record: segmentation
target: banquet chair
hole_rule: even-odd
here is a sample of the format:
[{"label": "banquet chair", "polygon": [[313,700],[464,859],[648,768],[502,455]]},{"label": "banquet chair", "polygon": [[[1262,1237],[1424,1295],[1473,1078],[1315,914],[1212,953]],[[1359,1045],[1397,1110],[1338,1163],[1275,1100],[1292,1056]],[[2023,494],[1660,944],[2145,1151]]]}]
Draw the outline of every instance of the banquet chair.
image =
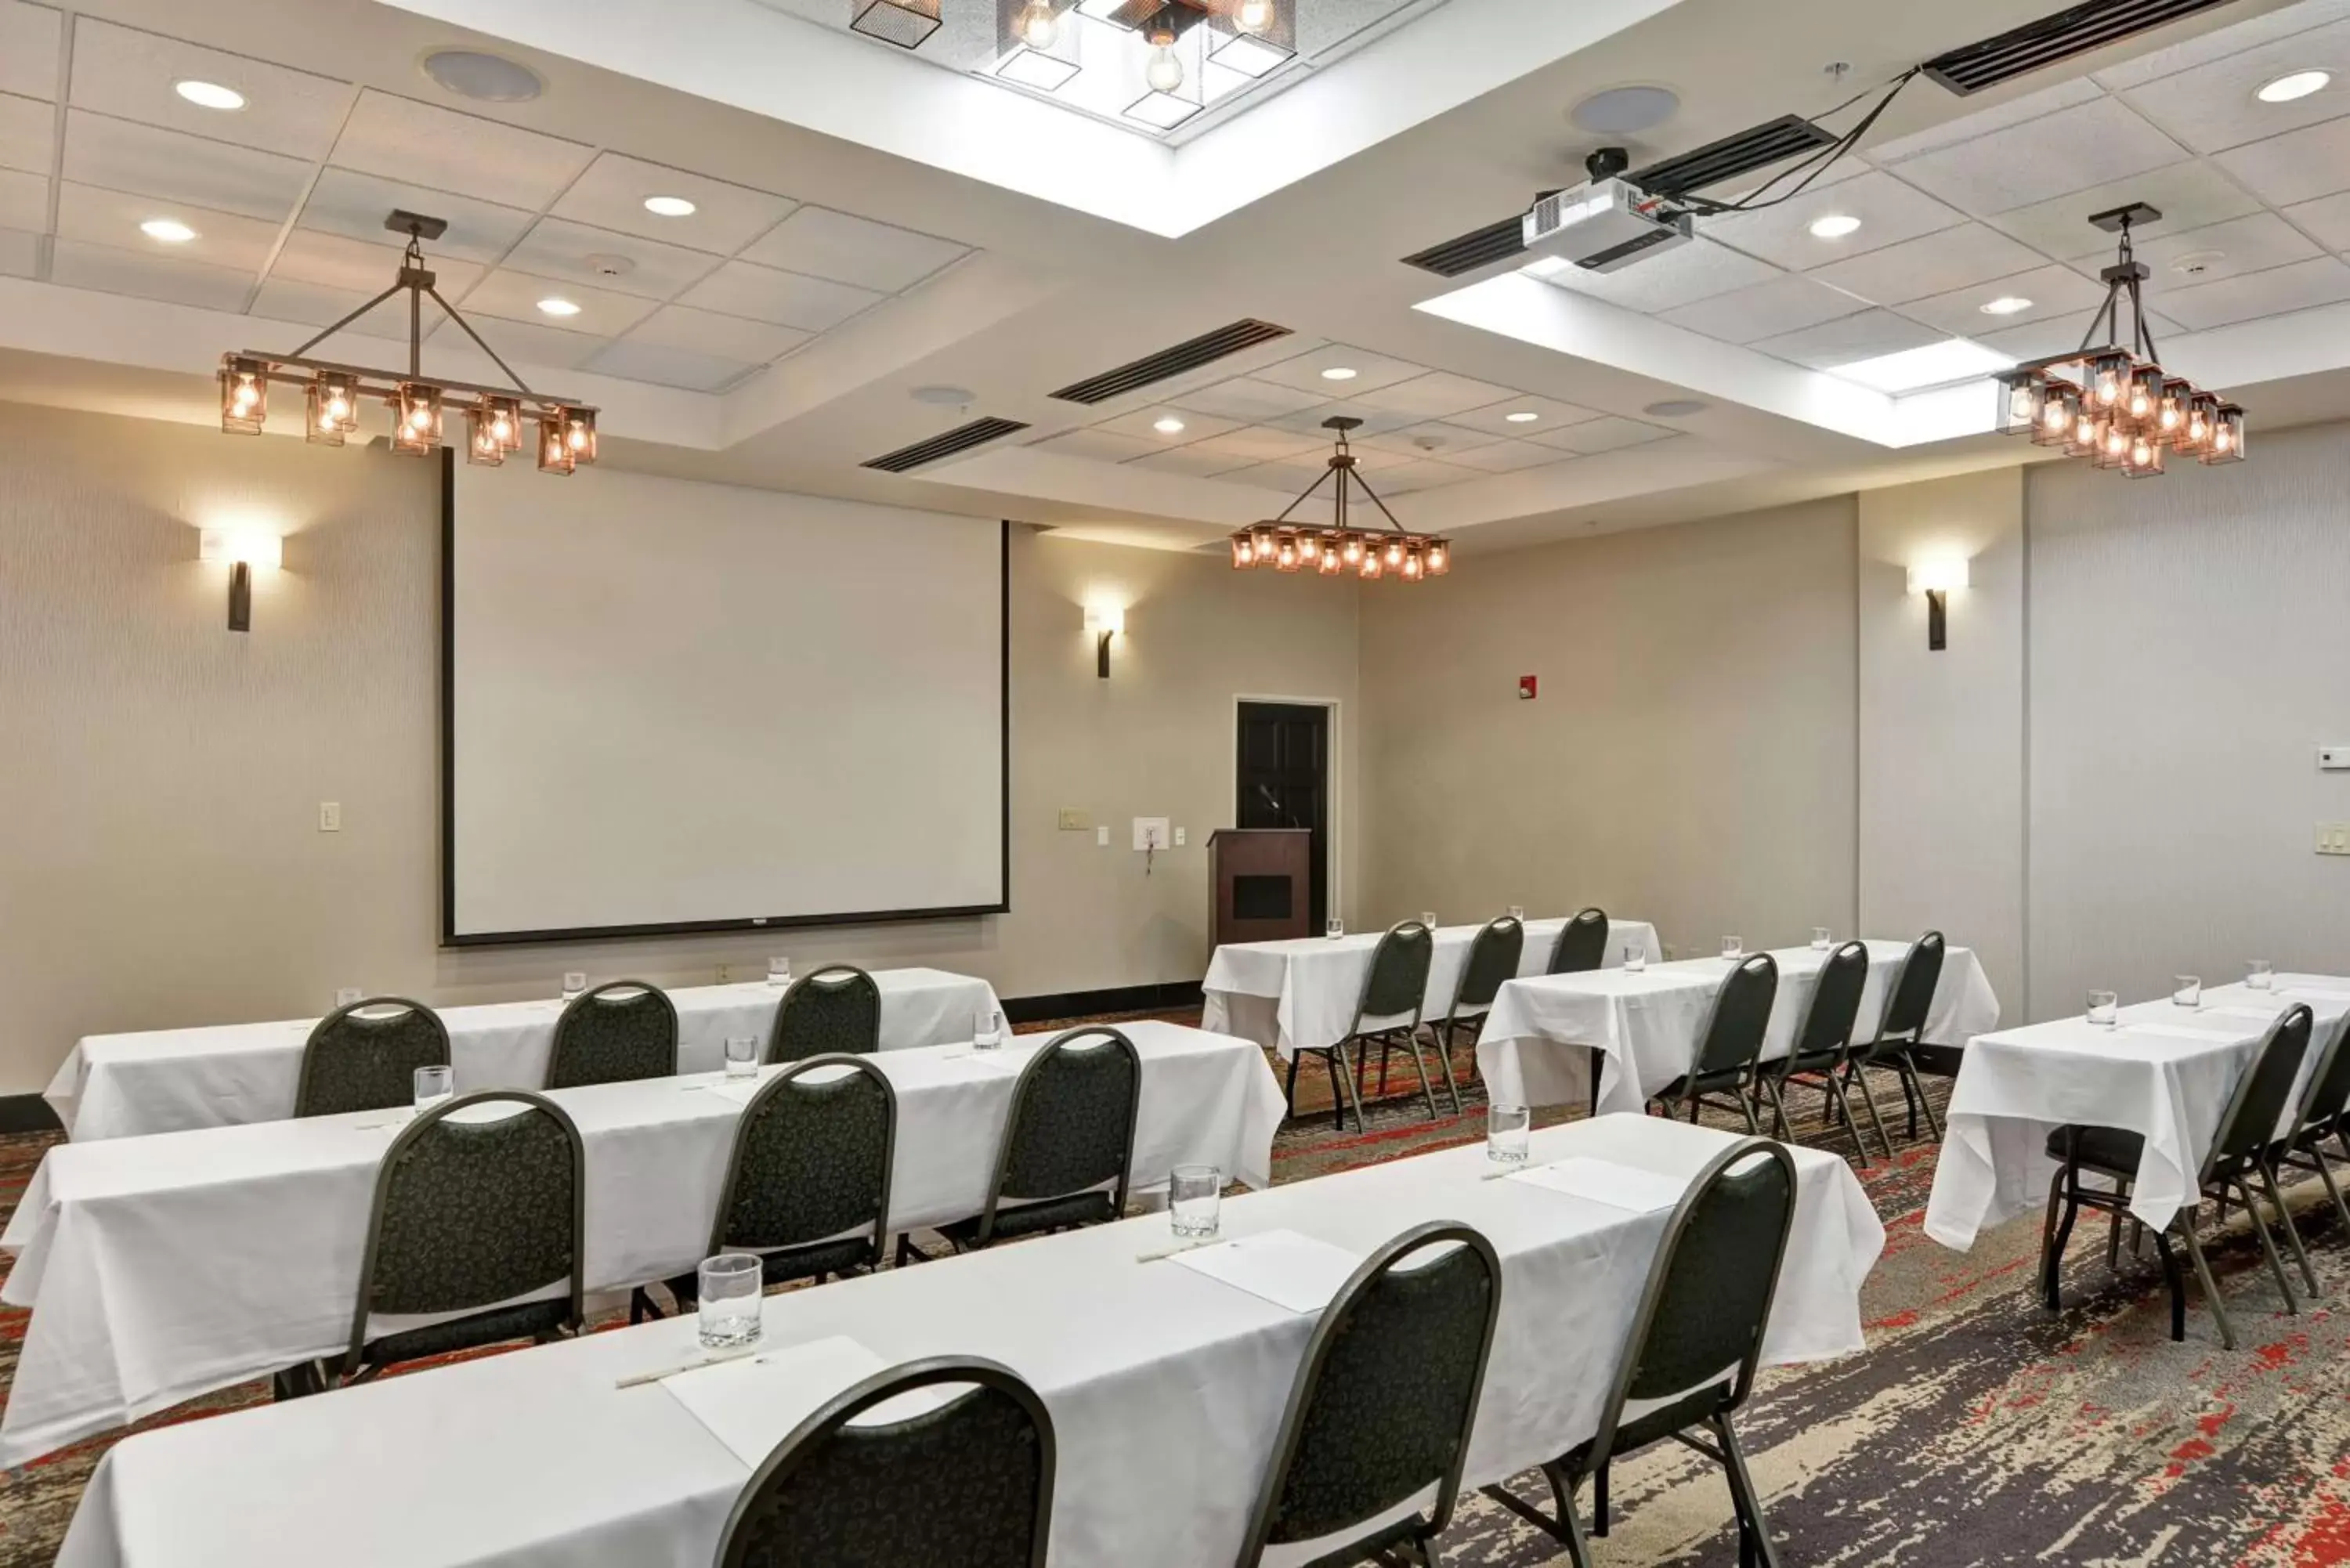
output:
[{"label": "banquet chair", "polygon": [[[2153,1233],[2171,1297],[2171,1338],[2184,1341],[2186,1307],[2184,1283],[2168,1241],[2173,1230],[2184,1245],[2227,1350],[2237,1347],[2232,1327],[2196,1234],[2197,1210],[2207,1197],[2224,1209],[2231,1193],[2241,1195],[2256,1239],[2290,1314],[2300,1309],[2252,1189],[2257,1179],[2289,1228],[2293,1222],[2276,1187],[2274,1131],[2286,1110],[2310,1041],[2314,1019],[2309,1007],[2296,1004],[2272,1023],[2230,1096],[2196,1179],[2196,1190],[2184,1200],[2168,1226]],[[2124,1129],[2071,1124],[2051,1130],[2045,1150],[2060,1166],[2052,1179],[2043,1231],[2040,1283],[2043,1301],[2051,1312],[2061,1310],[2059,1268],[2078,1211],[2085,1207],[2109,1215],[2109,1258],[2134,1186],[2144,1147],[2142,1136]],[[2083,1173],[2097,1176],[2110,1186],[2094,1189],[2081,1185]]]},{"label": "banquet chair", "polygon": [[1605,965],[1607,945],[1611,927],[1607,915],[1598,908],[1586,908],[1566,921],[1555,940],[1544,972],[1551,975],[1596,971]]},{"label": "banquet chair", "polygon": [[[1140,1057],[1126,1033],[1098,1024],[1067,1030],[1041,1045],[1019,1075],[983,1213],[936,1228],[956,1251],[975,1251],[1002,1241],[1116,1220],[1124,1213],[1129,1183],[1141,1078]],[[897,1252],[900,1263],[925,1257],[903,1233]]]},{"label": "banquet chair", "polygon": [[304,1117],[411,1106],[414,1101],[414,1072],[417,1067],[451,1064],[450,1041],[442,1020],[424,1002],[381,995],[338,1007],[315,1025],[305,1045],[297,1083],[294,1115]]},{"label": "banquet chair", "polygon": [[[1293,1047],[1284,1088],[1287,1114],[1295,1115],[1295,1084],[1301,1057],[1319,1054],[1329,1071],[1334,1106],[1334,1127],[1343,1131],[1347,1106],[1352,1104],[1358,1129],[1364,1127],[1361,1079],[1367,1046],[1379,1044],[1390,1051],[1399,1036],[1410,1047],[1431,1121],[1439,1115],[1418,1037],[1434,945],[1433,930],[1417,920],[1406,920],[1388,928],[1374,949],[1347,1031],[1331,1046]],[[1380,1022],[1406,1018],[1407,1023]]]},{"label": "banquet chair", "polygon": [[[1786,1140],[1790,1136],[1783,1098],[1797,1078],[1817,1083],[1822,1091],[1824,1123],[1834,1111],[1854,1140],[1864,1168],[1869,1164],[1867,1146],[1854,1116],[1840,1074],[1850,1053],[1860,1004],[1869,978],[1870,963],[1866,945],[1857,940],[1843,943],[1823,964],[1787,1056],[1757,1066],[1757,1094],[1769,1098],[1773,1117],[1773,1136]],[[1877,1128],[1888,1161],[1894,1157],[1881,1122]]]},{"label": "banquet chair", "polygon": [[1461,977],[1445,1017],[1434,1026],[1439,1059],[1456,1116],[1462,1111],[1453,1061],[1460,1029],[1470,1028],[1472,1047],[1476,1024],[1494,1001],[1502,985],[1518,975],[1523,955],[1524,929],[1518,919],[1506,916],[1483,925],[1473,939],[1463,962]]},{"label": "banquet chair", "polygon": [[1954,1050],[1929,1044],[1924,1033],[1943,966],[1947,941],[1939,930],[1929,930],[1912,943],[1903,959],[1887,999],[1875,1037],[1855,1049],[1844,1067],[1847,1083],[1856,1081],[1882,1139],[1883,1127],[1865,1070],[1872,1065],[1890,1068],[1899,1076],[1908,1111],[1908,1137],[1915,1139],[1921,1109],[1937,1143],[1943,1132],[1925,1093],[1920,1075],[1921,1052],[1942,1075],[1955,1075]]},{"label": "banquet chair", "polygon": [[[1486,1486],[1484,1493],[1560,1540],[1574,1568],[1591,1568],[1591,1552],[1575,1499],[1586,1479],[1594,1482],[1594,1533],[1605,1537],[1608,1524],[1607,1480],[1611,1461],[1669,1438],[1722,1466],[1727,1475],[1740,1534],[1740,1563],[1778,1568],[1779,1560],[1731,1418],[1752,1391],[1798,1195],[1794,1158],[1784,1147],[1755,1137],[1721,1152],[1699,1173],[1669,1220],[1592,1438],[1541,1467],[1553,1490],[1554,1514],[1498,1485]],[[1627,1405],[1638,1402],[1644,1409],[1627,1416]],[[1713,1441],[1692,1433],[1702,1426]]]},{"label": "banquet chair", "polygon": [[[1035,1391],[1007,1366],[977,1357],[937,1357],[879,1372],[836,1397],[793,1428],[753,1475],[725,1521],[716,1568],[1045,1568],[1052,1509],[1056,1452],[1050,1415]],[[966,1390],[899,1420],[859,1423],[856,1417],[905,1394],[956,1386]]]},{"label": "banquet chair", "polygon": [[2310,1075],[2309,1085],[2295,1116],[2293,1132],[2274,1148],[2272,1167],[2314,1170],[2320,1177],[2343,1224],[2343,1235],[2350,1238],[2350,1210],[2329,1167],[2324,1149],[2325,1139],[2331,1138],[2345,1157],[2350,1157],[2350,1015],[2335,1025],[2334,1032]]},{"label": "banquet chair", "polygon": [[556,1025],[545,1087],[550,1090],[608,1083],[674,1076],[677,1073],[678,1023],[674,1004],[663,992],[648,982],[621,979],[588,990],[567,1004]]},{"label": "banquet chair", "polygon": [[[1316,1323],[1289,1397],[1237,1568],[1256,1568],[1269,1547],[1315,1542],[1318,1563],[1372,1561],[1437,1563],[1436,1541],[1453,1513],[1495,1326],[1502,1281],[1498,1254],[1484,1235],[1463,1225],[1436,1221],[1416,1226],[1381,1246],[1357,1269]],[[1432,1500],[1396,1520],[1383,1516],[1433,1486]]]},{"label": "banquet chair", "polygon": [[[868,1272],[885,1262],[897,1114],[894,1087],[869,1057],[842,1053],[802,1058],[760,1087],[739,1119],[705,1257],[725,1252],[755,1252],[762,1260],[762,1286]],[[688,1272],[663,1282],[681,1312],[695,1305],[698,1273]],[[630,1321],[661,1315],[643,1285],[631,1293]]]},{"label": "banquet chair", "polygon": [[879,988],[869,973],[850,964],[824,965],[790,984],[781,1000],[763,1061],[768,1063],[785,1062],[822,1054],[868,1054],[879,1049],[880,1001]]},{"label": "banquet chair", "polygon": [[[1661,1106],[1668,1116],[1685,1105],[1690,1123],[1697,1123],[1702,1106],[1739,1110],[1750,1134],[1760,1132],[1752,1085],[1776,993],[1778,974],[1776,961],[1768,952],[1746,956],[1726,976],[1715,992],[1689,1071],[1648,1096],[1648,1103]],[[1726,1101],[1707,1099],[1710,1095],[1727,1096]]]},{"label": "banquet chair", "polygon": [[[459,1097],[419,1114],[392,1141],[379,1167],[348,1345],[335,1376],[343,1383],[365,1382],[398,1364],[525,1337],[542,1344],[577,1333],[581,1326],[584,1278],[584,1149],[577,1128],[561,1108],[537,1093],[494,1089]],[[462,1314],[370,1337],[373,1316]],[[494,1120],[454,1119],[460,1112],[504,1103],[518,1108]],[[563,1293],[513,1304],[514,1299],[559,1284]]]}]

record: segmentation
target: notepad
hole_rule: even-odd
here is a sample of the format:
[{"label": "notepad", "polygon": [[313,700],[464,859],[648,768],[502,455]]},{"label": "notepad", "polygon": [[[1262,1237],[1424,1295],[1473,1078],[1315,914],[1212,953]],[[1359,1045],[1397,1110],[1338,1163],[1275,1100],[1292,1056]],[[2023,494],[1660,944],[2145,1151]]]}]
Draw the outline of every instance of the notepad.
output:
[{"label": "notepad", "polygon": [[1591,1157],[1570,1157],[1513,1173],[1511,1179],[1637,1213],[1644,1213],[1671,1208],[1679,1202],[1689,1186],[1686,1180]]},{"label": "notepad", "polygon": [[660,1386],[734,1454],[746,1468],[756,1469],[802,1420],[843,1391],[886,1366],[880,1357],[850,1337],[836,1336],[731,1359],[681,1372],[660,1381]]},{"label": "notepad", "polygon": [[1276,1230],[1183,1252],[1167,1260],[1295,1313],[1317,1312],[1329,1303],[1362,1260],[1339,1247],[1290,1231]]},{"label": "notepad", "polygon": [[705,1091],[745,1107],[764,1085],[761,1077],[754,1076],[723,1078],[696,1085]]},{"label": "notepad", "polygon": [[1000,1073],[1017,1073],[1024,1064],[1024,1060],[1019,1063],[1008,1062],[1003,1059],[1001,1049],[982,1052],[969,1046],[959,1049],[943,1050],[940,1054],[940,1060],[965,1063]]}]

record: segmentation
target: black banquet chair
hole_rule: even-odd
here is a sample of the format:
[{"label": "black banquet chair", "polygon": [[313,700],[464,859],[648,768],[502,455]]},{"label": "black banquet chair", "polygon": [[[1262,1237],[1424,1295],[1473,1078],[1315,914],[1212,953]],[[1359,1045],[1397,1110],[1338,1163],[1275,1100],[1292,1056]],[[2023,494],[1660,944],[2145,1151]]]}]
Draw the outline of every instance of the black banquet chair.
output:
[{"label": "black banquet chair", "polygon": [[[1757,1372],[1796,1202],[1797,1179],[1792,1154],[1782,1145],[1753,1137],[1722,1152],[1698,1175],[1668,1222],[1593,1438],[1541,1467],[1553,1490],[1554,1516],[1496,1484],[1484,1492],[1561,1541],[1573,1568],[1593,1568],[1590,1549],[1577,1510],[1576,1494],[1586,1479],[1594,1482],[1595,1534],[1607,1533],[1607,1470],[1611,1461],[1668,1438],[1724,1467],[1740,1533],[1740,1563],[1778,1568],[1779,1559],[1731,1418],[1750,1397]],[[1627,1417],[1627,1406],[1637,1402],[1646,1408]]]},{"label": "black banquet chair", "polygon": [[660,989],[642,981],[620,980],[599,985],[580,994],[565,1006],[555,1029],[545,1087],[551,1090],[600,1084],[673,1076],[677,1072],[678,1023],[673,1002]]},{"label": "black banquet chair", "polygon": [[1367,1059],[1361,1053],[1375,1044],[1390,1052],[1399,1040],[1409,1045],[1431,1120],[1439,1115],[1418,1038],[1434,947],[1434,931],[1417,920],[1406,920],[1388,928],[1374,949],[1348,1030],[1331,1046],[1293,1048],[1284,1090],[1288,1112],[1294,1116],[1295,1083],[1301,1058],[1309,1054],[1321,1056],[1330,1074],[1335,1128],[1343,1131],[1348,1104],[1352,1104],[1358,1129],[1364,1127],[1360,1080]]},{"label": "black banquet chair", "polygon": [[[894,1087],[868,1056],[834,1054],[801,1059],[761,1086],[739,1119],[706,1254],[748,1251],[762,1258],[762,1286],[864,1272],[880,1267],[885,1258],[897,1114]],[[689,1272],[664,1282],[681,1311],[692,1307],[698,1297],[698,1274]],[[645,1288],[639,1286],[631,1298],[631,1320],[660,1315]]]},{"label": "black banquet chair", "polygon": [[295,1116],[307,1117],[414,1105],[414,1073],[417,1067],[451,1064],[450,1041],[442,1020],[425,1003],[400,997],[380,995],[338,1008],[315,1025],[305,1045],[296,1087]]},{"label": "black banquet chair", "polygon": [[1611,928],[1608,917],[1598,908],[1586,908],[1566,921],[1555,938],[1544,972],[1552,975],[1596,971],[1604,967]]},{"label": "black banquet chair", "polygon": [[1754,1113],[1753,1082],[1776,994],[1778,973],[1776,961],[1769,953],[1755,953],[1740,960],[1716,990],[1689,1072],[1649,1095],[1648,1101],[1662,1107],[1668,1116],[1685,1106],[1690,1122],[1698,1122],[1701,1106],[1739,1110],[1750,1133],[1760,1132],[1760,1124]]},{"label": "black banquet chair", "polygon": [[[722,1568],[1045,1568],[1056,1463],[1051,1417],[1035,1393],[1008,1367],[986,1359],[940,1357],[879,1372],[832,1399],[789,1433],[753,1476],[726,1521],[715,1563]],[[857,1423],[857,1417],[911,1391],[962,1385],[965,1388],[940,1407],[891,1422]]]},{"label": "black banquet chair", "polygon": [[1937,1073],[1955,1076],[1958,1049],[1927,1043],[1924,1033],[1944,964],[1946,940],[1939,930],[1928,930],[1909,946],[1890,988],[1875,1037],[1854,1049],[1845,1070],[1847,1082],[1856,1081],[1882,1138],[1882,1122],[1864,1069],[1876,1065],[1895,1071],[1902,1085],[1908,1113],[1908,1136],[1914,1138],[1921,1111],[1937,1142],[1943,1133],[1926,1094],[1920,1075],[1921,1062],[1931,1062]]},{"label": "black banquet chair", "polygon": [[2328,1163],[2324,1144],[2329,1138],[2345,1158],[2350,1158],[2350,1015],[2335,1025],[2334,1034],[2314,1069],[2292,1132],[2273,1151],[2272,1166],[2314,1170],[2320,1178],[2342,1222],[2344,1235],[2350,1236],[2350,1211]]},{"label": "black banquet chair", "polygon": [[1524,934],[1523,923],[1506,916],[1485,924],[1471,940],[1454,994],[1445,1017],[1433,1026],[1439,1061],[1456,1116],[1462,1111],[1453,1055],[1459,1045],[1461,1031],[1467,1030],[1473,1046],[1477,1023],[1493,1002],[1503,984],[1517,976],[1523,959]]},{"label": "black banquet chair", "polygon": [[[1863,1167],[1869,1165],[1868,1148],[1853,1114],[1841,1073],[1848,1058],[1861,1003],[1871,971],[1866,945],[1857,940],[1845,942],[1824,961],[1786,1057],[1758,1064],[1755,1085],[1772,1107],[1773,1135],[1783,1140],[1791,1137],[1784,1099],[1798,1079],[1817,1084],[1822,1092],[1824,1123],[1832,1128],[1838,1118],[1853,1139]],[[1893,1152],[1880,1122],[1877,1127],[1889,1161]]]},{"label": "black banquet chair", "polygon": [[[1290,1397],[1237,1568],[1256,1568],[1268,1548],[1357,1533],[1342,1548],[1319,1554],[1315,1563],[1401,1560],[1434,1568],[1437,1541],[1453,1513],[1496,1321],[1502,1281],[1498,1256],[1482,1233],[1462,1225],[1430,1221],[1390,1240],[1358,1267],[1317,1322]],[[1429,1509],[1381,1522],[1381,1516],[1433,1486]]]},{"label": "black banquet chair", "polygon": [[763,1060],[769,1064],[828,1054],[868,1054],[879,1050],[881,1005],[879,986],[868,972],[849,964],[832,964],[818,969],[792,982],[781,999]]}]

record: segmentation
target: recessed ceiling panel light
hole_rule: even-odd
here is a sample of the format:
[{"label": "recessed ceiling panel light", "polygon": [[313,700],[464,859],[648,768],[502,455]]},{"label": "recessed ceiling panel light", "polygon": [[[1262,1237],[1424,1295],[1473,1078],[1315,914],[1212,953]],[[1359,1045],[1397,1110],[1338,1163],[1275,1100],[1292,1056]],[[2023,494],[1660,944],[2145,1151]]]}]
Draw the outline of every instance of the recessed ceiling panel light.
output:
[{"label": "recessed ceiling panel light", "polygon": [[2307,69],[2291,73],[2268,81],[2257,89],[2256,96],[2261,101],[2274,104],[2289,102],[2306,97],[2323,89],[2331,82],[2331,73],[2323,69]]},{"label": "recessed ceiling panel light", "polygon": [[1845,237],[1856,232],[1861,225],[1861,220],[1856,216],[1840,213],[1830,213],[1816,219],[1808,226],[1810,234],[1815,237],[1831,240]]},{"label": "recessed ceiling panel light", "polygon": [[525,102],[538,99],[545,86],[537,75],[520,64],[486,51],[452,49],[431,53],[420,63],[423,73],[433,82],[454,95],[481,101],[505,103]]},{"label": "recessed ceiling panel light", "polygon": [[1509,423],[1526,423],[1537,421],[1541,416],[1536,410],[1521,410],[1508,412],[1504,417]]},{"label": "recessed ceiling panel light", "polygon": [[536,307],[543,313],[553,317],[577,317],[581,311],[581,306],[574,301],[558,296],[550,296],[538,301]]},{"label": "recessed ceiling panel light", "polygon": [[1356,379],[1358,373],[1357,369],[1347,367],[1332,367],[1320,371],[1321,379],[1333,381],[1345,381]]},{"label": "recessed ceiling panel light", "polygon": [[2012,368],[2015,360],[1965,338],[1952,339],[1832,368],[1830,373],[1887,393],[1897,394],[1969,380]]},{"label": "recessed ceiling panel light", "polygon": [[141,223],[140,226],[142,233],[152,239],[164,244],[176,244],[188,243],[197,237],[196,231],[183,223],[168,218],[154,218]]},{"label": "recessed ceiling panel light", "polygon": [[246,100],[244,95],[232,88],[203,80],[188,79],[175,83],[175,91],[183,99],[199,107],[218,110],[237,110],[245,107]]},{"label": "recessed ceiling panel light", "polygon": [[1570,110],[1568,119],[1578,129],[1597,134],[1628,134],[1649,130],[1668,121],[1679,108],[1679,99],[1670,90],[1660,87],[1639,85],[1608,88],[1584,99]]},{"label": "recessed ceiling panel light", "polygon": [[2002,296],[1989,301],[1978,307],[1981,314],[1995,316],[2005,316],[2019,313],[2031,307],[2034,302],[2028,297],[2014,296]]},{"label": "recessed ceiling panel light", "polygon": [[1160,417],[1155,421],[1152,428],[1162,434],[1173,434],[1180,433],[1185,430],[1186,426],[1183,421],[1172,415]]},{"label": "recessed ceiling panel light", "polygon": [[672,195],[654,195],[644,199],[643,207],[653,214],[667,217],[681,217],[692,215],[698,209],[696,203],[685,198]]}]

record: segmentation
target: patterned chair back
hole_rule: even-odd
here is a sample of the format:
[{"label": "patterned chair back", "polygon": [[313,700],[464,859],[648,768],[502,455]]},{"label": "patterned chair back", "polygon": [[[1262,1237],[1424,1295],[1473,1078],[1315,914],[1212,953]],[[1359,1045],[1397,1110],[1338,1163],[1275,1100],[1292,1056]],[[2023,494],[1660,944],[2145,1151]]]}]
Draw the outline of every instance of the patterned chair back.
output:
[{"label": "patterned chair back", "polygon": [[1392,926],[1379,939],[1367,971],[1351,1033],[1360,1030],[1366,1021],[1406,1015],[1417,1022],[1423,1003],[1433,951],[1433,931],[1417,920],[1407,920]]},{"label": "patterned chair back", "polygon": [[[837,1397],[795,1428],[760,1467],[736,1501],[722,1536],[716,1568],[780,1568],[821,1563],[827,1568],[1045,1568],[1056,1457],[1051,1419],[1038,1396],[1009,1368],[984,1359],[941,1357],[879,1372]],[[969,1389],[942,1405],[899,1422],[851,1425],[861,1413],[911,1390],[963,1384]]]},{"label": "patterned chair back", "polygon": [[1817,975],[1787,1062],[1825,1056],[1849,1045],[1870,971],[1869,953],[1865,944],[1856,940],[1845,942],[1829,956]]},{"label": "patterned chair back", "polygon": [[2296,1133],[2322,1132],[2337,1125],[2350,1107],[2350,1014],[2337,1023],[2332,1037],[2313,1072],[2300,1109]]},{"label": "patterned chair back", "polygon": [[1905,956],[1887,1000],[1878,1040],[1922,1044],[1933,997],[1939,986],[1946,951],[1946,940],[1939,930],[1929,930],[1914,942]]},{"label": "patterned chair back", "polygon": [[1429,1530],[1441,1531],[1453,1509],[1494,1330],[1502,1281],[1497,1254],[1481,1232],[1459,1224],[1430,1221],[1387,1242],[1357,1269],[1317,1323],[1285,1413],[1241,1563],[1253,1565],[1269,1545],[1313,1540],[1365,1524],[1432,1485],[1437,1488]]},{"label": "patterned chair back", "polygon": [[1451,1009],[1456,1013],[1463,1007],[1489,1007],[1504,982],[1517,976],[1522,959],[1524,935],[1522,923],[1505,916],[1482,926],[1473,940],[1462,967],[1461,977]]},{"label": "patterned chair back", "polygon": [[556,1023],[545,1087],[551,1089],[671,1076],[677,1075],[678,1020],[673,1003],[662,991],[648,982],[623,979],[602,984],[571,1000]]},{"label": "patterned chair back", "polygon": [[1692,1076],[1710,1076],[1750,1065],[1759,1059],[1775,996],[1778,975],[1776,961],[1768,952],[1748,955],[1726,976],[1714,995],[1692,1066]]},{"label": "patterned chair back", "polygon": [[1139,1056],[1128,1037],[1118,1029],[1094,1025],[1069,1030],[1049,1040],[1026,1064],[1017,1085],[987,1211],[991,1220],[999,1199],[1029,1201],[1063,1197],[1115,1181],[1112,1213],[1122,1212],[1128,1182],[1140,1083]]},{"label": "patterned chair back", "polygon": [[2275,1020],[2235,1085],[2220,1118],[2203,1170],[2204,1179],[2235,1174],[2274,1139],[2275,1130],[2287,1108],[2307,1052],[2314,1027],[2314,1013],[2306,1004],[2296,1004]]},{"label": "patterned chair back", "polygon": [[443,1022],[424,1003],[397,996],[372,997],[337,1009],[316,1024],[306,1044],[296,1089],[295,1116],[302,1117],[411,1106],[414,1103],[414,1070],[421,1066],[451,1064],[450,1043]]},{"label": "patterned chair back", "polygon": [[1608,917],[1598,908],[1586,908],[1565,923],[1555,940],[1545,973],[1557,974],[1595,971],[1604,967],[1610,926]]},{"label": "patterned chair back", "polygon": [[764,1060],[769,1063],[795,1061],[819,1054],[870,1054],[879,1048],[880,1001],[879,987],[869,973],[850,964],[837,964],[821,967],[789,985],[778,1008]]},{"label": "patterned chair back", "polygon": [[873,1227],[873,1256],[878,1261],[887,1226],[897,1111],[893,1085],[868,1057],[844,1053],[803,1058],[762,1087],[738,1123],[731,1161],[709,1251],[768,1251],[811,1244],[860,1227]]}]

